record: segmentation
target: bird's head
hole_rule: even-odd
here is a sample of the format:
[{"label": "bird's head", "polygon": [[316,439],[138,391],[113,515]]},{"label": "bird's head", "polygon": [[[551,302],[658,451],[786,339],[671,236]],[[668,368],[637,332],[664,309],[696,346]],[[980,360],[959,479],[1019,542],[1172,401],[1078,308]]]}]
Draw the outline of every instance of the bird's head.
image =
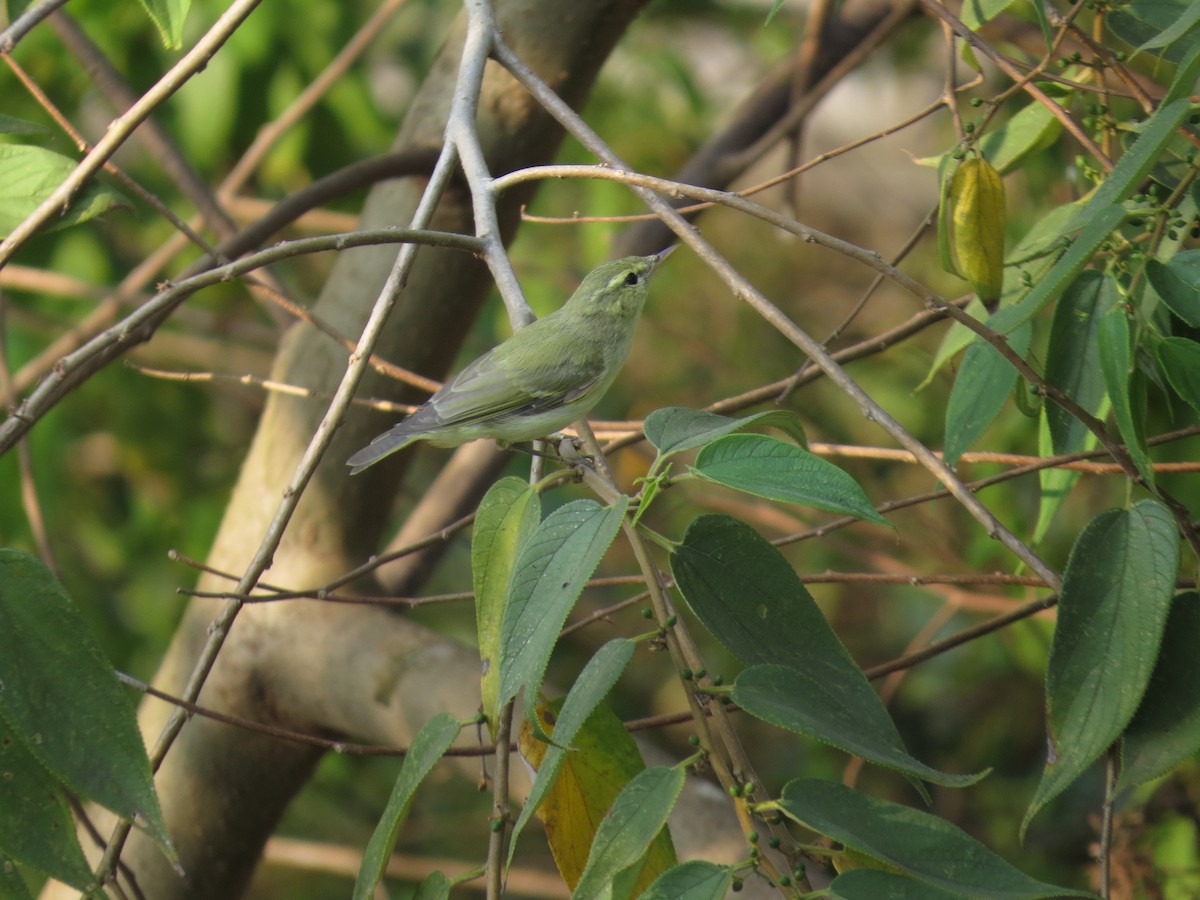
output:
[{"label": "bird's head", "polygon": [[634,318],[640,314],[647,295],[650,278],[660,263],[674,250],[674,245],[657,255],[627,257],[603,264],[589,273],[569,300],[567,306],[577,313],[585,315],[600,314]]}]

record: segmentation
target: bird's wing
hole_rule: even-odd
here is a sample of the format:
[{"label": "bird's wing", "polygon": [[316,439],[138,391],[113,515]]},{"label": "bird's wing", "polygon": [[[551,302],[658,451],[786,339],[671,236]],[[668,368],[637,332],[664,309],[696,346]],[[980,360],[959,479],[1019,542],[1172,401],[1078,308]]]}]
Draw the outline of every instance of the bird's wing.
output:
[{"label": "bird's wing", "polygon": [[457,425],[501,420],[561,407],[584,395],[600,381],[605,371],[601,355],[585,350],[566,359],[517,371],[501,357],[489,352],[471,363],[429,401],[438,425]]}]

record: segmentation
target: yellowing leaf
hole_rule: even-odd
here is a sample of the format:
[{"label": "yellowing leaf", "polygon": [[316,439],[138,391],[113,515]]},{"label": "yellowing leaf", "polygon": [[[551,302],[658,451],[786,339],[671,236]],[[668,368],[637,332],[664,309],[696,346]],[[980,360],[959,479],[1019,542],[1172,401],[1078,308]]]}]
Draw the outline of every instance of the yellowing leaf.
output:
[{"label": "yellowing leaf", "polygon": [[[538,812],[559,871],[569,888],[575,890],[586,864],[597,829],[620,792],[645,766],[635,744],[618,719],[607,706],[601,705],[589,717],[572,741],[567,760]],[[677,863],[669,833],[664,829],[652,843],[643,862],[633,895],[637,895],[661,874]],[[523,759],[535,770],[539,768],[546,751],[546,745],[537,739],[529,723],[524,722],[519,733],[518,746]],[[558,702],[549,704],[539,703],[537,710],[539,724],[545,733],[552,735]]]},{"label": "yellowing leaf", "polygon": [[836,872],[840,874],[857,869],[868,869],[882,871],[894,874],[904,874],[902,869],[884,862],[878,861],[872,857],[855,849],[847,848],[831,853],[830,860]]},{"label": "yellowing leaf", "polygon": [[1004,258],[1005,203],[1003,182],[995,168],[984,159],[976,157],[963,161],[952,177],[947,205],[951,216],[949,234],[952,259],[957,272],[963,276],[985,303],[999,299],[1002,287]]}]

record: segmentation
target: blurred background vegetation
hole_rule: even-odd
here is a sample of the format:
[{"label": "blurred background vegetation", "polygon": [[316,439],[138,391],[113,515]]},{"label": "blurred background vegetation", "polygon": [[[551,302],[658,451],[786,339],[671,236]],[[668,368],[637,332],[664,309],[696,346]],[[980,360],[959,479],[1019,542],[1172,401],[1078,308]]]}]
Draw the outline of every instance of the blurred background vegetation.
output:
[{"label": "blurred background vegetation", "polygon": [[[58,571],[118,668],[149,679],[186,604],[176,589],[193,585],[196,573],[167,554],[204,559],[264,400],[261,388],[242,384],[167,381],[115,364],[60,404],[28,437],[37,496]],[[1077,887],[1090,886],[1089,849],[1101,796],[1100,774],[1078,783],[1035,821],[1022,847],[1015,830],[1045,762],[1042,679],[1053,625],[1049,614],[1004,629],[885,682],[889,705],[913,754],[936,768],[994,773],[968,790],[935,790],[935,809],[1035,876]],[[664,0],[648,7],[606,66],[583,116],[635,170],[671,176],[803,36],[805,3],[786,3],[768,25],[766,2]],[[261,5],[210,64],[154,115],[207,184],[218,184],[263,126],[283,112],[380,5],[362,0],[296,0]],[[742,305],[694,259],[679,253],[658,278],[628,366],[596,416],[631,420],[668,405],[698,407],[785,377],[805,363],[796,350]],[[385,152],[458,4],[412,0],[402,3],[335,87],[275,145],[229,208],[241,225],[271,203],[350,162]],[[34,238],[1,276],[4,351],[10,377],[40,355],[171,234],[170,225],[133,199],[98,220]],[[768,205],[797,202],[800,221],[891,257],[937,207],[937,172],[913,161],[945,152],[957,138],[945,111],[819,166],[806,178],[757,196]],[[921,504],[890,516],[895,532],[863,524],[785,549],[801,576],[831,571],[906,574],[1012,572],[1012,561],[956,504]],[[943,635],[1036,596],[1032,590],[991,586],[818,584],[810,588],[861,666],[899,656],[914,639]],[[943,90],[943,35],[931,20],[915,17],[830,94],[806,124],[799,152],[807,160],[902,121],[937,99]],[[706,236],[809,334],[832,334],[873,279],[864,267],[719,209],[700,220]],[[277,318],[235,282],[195,295],[129,362],[177,371],[266,376],[280,332]],[[280,835],[361,848],[381,810],[399,762],[330,756],[286,816]],[[925,444],[939,447],[953,372],[945,369],[920,391],[947,326],[941,324],[849,368],[866,390]],[[625,224],[524,223],[511,254],[526,294],[539,314],[554,308],[585,272],[607,256]],[[1146,790],[1121,835],[1129,867],[1194,866],[1200,770],[1194,762]],[[137,4],[76,0],[69,11],[137,92],[175,62]],[[45,26],[22,42],[15,58],[90,141],[101,137],[114,109]],[[677,538],[700,506],[734,513],[769,537],[795,534],[830,517],[683,487],[654,510],[654,529]],[[1084,191],[1060,143],[1006,179],[1010,235],[1019,236],[1044,212]],[[460,815],[477,822],[488,801],[469,784],[445,782],[435,798],[426,792],[402,849],[416,856],[454,857]],[[798,773],[840,779],[848,760],[833,750],[746,721],[747,741],[764,777],[776,783]],[[882,436],[841,393],[820,379],[789,397],[813,441],[876,446]],[[529,212],[545,217],[618,216],[642,212],[626,188],[598,181],[546,182]],[[1061,565],[1074,537],[1096,511],[1124,499],[1125,479],[1088,476],[1039,551]],[[837,459],[877,503],[934,489],[924,469],[888,461]],[[0,69],[0,113],[42,126],[37,135],[0,135],[74,156],[75,148],[8,69]],[[15,453],[0,458],[0,543],[35,551]],[[832,346],[848,346],[910,318],[920,304],[886,283]],[[683,707],[672,681],[664,655],[659,672],[618,686],[616,711],[629,718]],[[255,885],[261,896],[342,897],[347,882],[282,865],[265,867]],[[987,505],[1018,534],[1031,534],[1039,505],[1035,476],[983,492]],[[152,154],[133,141],[114,160],[174,209],[190,209]],[[982,438],[980,449],[1035,456],[1037,430],[1011,405]],[[927,229],[902,268],[949,298],[968,288],[939,268],[933,230]],[[333,259],[316,254],[274,267],[295,299],[312,300]],[[362,195],[352,195],[301,220],[287,235],[351,229]],[[615,629],[603,624],[572,634],[550,671],[573,672]],[[470,590],[467,538],[458,538],[428,592]],[[494,302],[483,313],[461,354],[468,360],[509,333],[503,306]],[[413,615],[469,643],[474,631],[469,604],[416,611]],[[1016,54],[1037,28],[1021,6],[988,37]],[[868,766],[858,782],[873,792],[911,800],[901,777]],[[788,167],[783,146],[738,181],[748,186]],[[189,18],[188,38],[204,30],[225,4],[197,0]],[[629,486],[650,459],[633,449],[616,460],[619,480]],[[618,601],[633,588],[589,591],[575,617]],[[1192,421],[1189,411],[1153,411],[1159,431]],[[1194,482],[1163,478],[1189,506],[1200,500]],[[600,574],[634,572],[618,547]],[[960,470],[973,479],[1000,471],[1002,466],[967,462]],[[1195,458],[1195,440],[1167,449],[1162,458]],[[590,164],[588,153],[568,141],[560,160]],[[194,248],[173,258],[164,280],[197,256]],[[423,449],[421,463],[432,474],[445,451]],[[635,627],[636,609],[613,616],[617,631]],[[686,733],[670,728],[656,738],[682,748]],[[714,644],[703,648],[708,659],[736,665]],[[992,96],[1003,82],[989,75],[977,94]],[[581,493],[567,488],[548,499],[554,505]]]}]

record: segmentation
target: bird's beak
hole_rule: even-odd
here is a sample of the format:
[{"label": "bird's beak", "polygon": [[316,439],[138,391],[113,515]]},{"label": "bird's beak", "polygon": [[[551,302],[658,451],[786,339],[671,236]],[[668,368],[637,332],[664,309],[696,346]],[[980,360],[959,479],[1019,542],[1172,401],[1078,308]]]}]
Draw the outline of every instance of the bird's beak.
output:
[{"label": "bird's beak", "polygon": [[674,244],[654,255],[656,260],[653,267],[657,268],[660,265],[678,248],[679,244]]}]

